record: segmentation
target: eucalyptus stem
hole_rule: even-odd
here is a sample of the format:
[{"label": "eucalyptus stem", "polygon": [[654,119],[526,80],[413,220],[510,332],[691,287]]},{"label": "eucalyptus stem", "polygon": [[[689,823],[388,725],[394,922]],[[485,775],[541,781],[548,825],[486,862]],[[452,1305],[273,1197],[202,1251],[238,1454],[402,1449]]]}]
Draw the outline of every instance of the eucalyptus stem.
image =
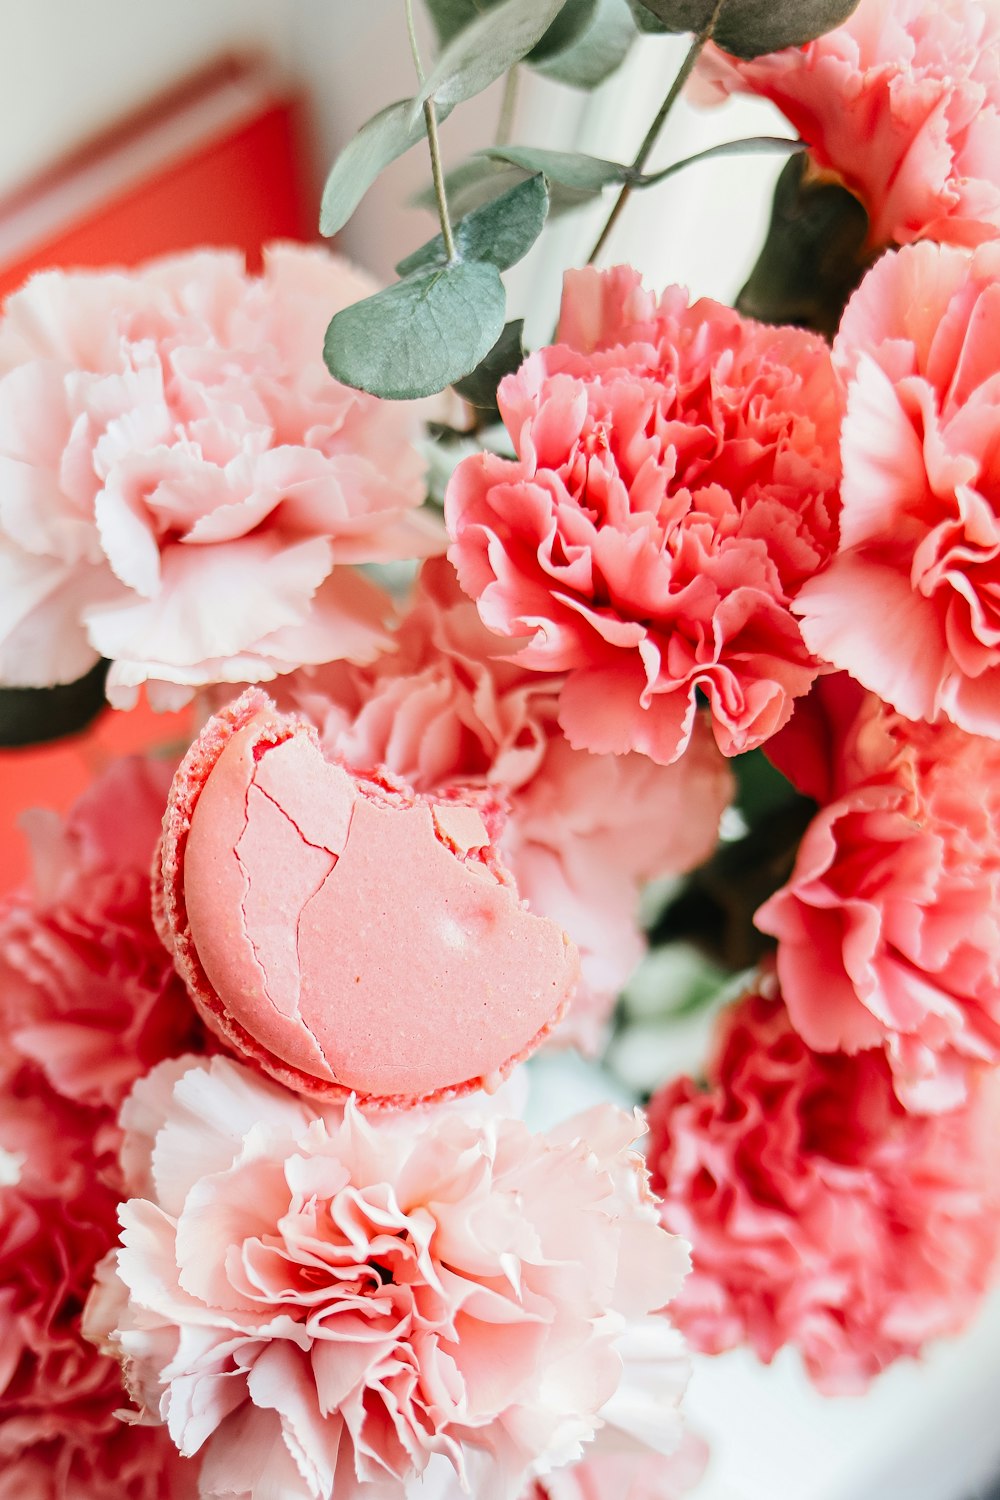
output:
[{"label": "eucalyptus stem", "polygon": [[449,263],[458,259],[447,201],[439,141],[436,111],[433,96],[424,102],[423,108],[431,160],[433,185],[443,240]]},{"label": "eucalyptus stem", "polygon": [[[717,0],[712,13],[706,24],[695,36],[687,54],[654,120],[650,126],[631,166],[631,173],[637,176],[641,173],[667,119],[702,51],[712,36],[725,0]],[[633,185],[630,180],[623,185],[586,263],[593,264],[604,247],[633,190]]]},{"label": "eucalyptus stem", "polygon": [[[458,259],[447,201],[440,147],[436,109],[434,100],[432,96],[424,101],[423,110],[431,161],[433,184],[442,236],[449,263]],[[423,85],[425,77],[420,56],[414,20],[412,0],[404,0],[409,43],[419,83]]]},{"label": "eucalyptus stem", "polygon": [[506,75],[495,139],[495,145],[499,147],[509,144],[512,136],[517,103],[519,79],[519,70],[517,64],[509,69]]},{"label": "eucalyptus stem", "polygon": [[425,77],[420,56],[413,12],[412,0],[404,0],[405,11],[410,48],[419,83],[423,85]]}]

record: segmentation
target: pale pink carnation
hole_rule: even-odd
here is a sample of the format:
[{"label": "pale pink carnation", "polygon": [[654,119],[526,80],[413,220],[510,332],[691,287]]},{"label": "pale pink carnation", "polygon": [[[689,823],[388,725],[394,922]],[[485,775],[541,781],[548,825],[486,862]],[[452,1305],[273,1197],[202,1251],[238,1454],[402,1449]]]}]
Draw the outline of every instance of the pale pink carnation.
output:
[{"label": "pale pink carnation", "polygon": [[173,769],[169,762],[135,758],[113,762],[62,821],[56,813],[37,810],[23,816],[32,841],[35,877],[31,886],[0,900],[0,1011],[6,1050],[0,1069],[30,1064],[56,1094],[91,1111],[91,1131],[112,1129],[119,1106],[135,1080],[161,1059],[201,1046],[203,1031],[169,956],[155,932],[151,911],[151,869]]},{"label": "pale pink carnation", "polygon": [[920,238],[971,246],[1000,235],[1000,18],[994,5],[980,0],[863,0],[844,24],[807,45],[740,62],[712,47],[698,68],[704,98],[746,91],[772,100],[808,144],[813,162],[822,174],[834,174],[863,203],[870,220],[869,245],[905,244]]},{"label": "pale pink carnation", "polygon": [[709,856],[715,846],[721,814],[732,795],[732,777],[699,716],[687,754],[675,767],[659,767],[642,755],[604,756],[572,749],[557,726],[560,677],[530,670],[510,658],[511,644],[486,629],[444,559],[424,564],[412,604],[395,635],[396,649],[365,669],[340,666],[286,678],[281,702],[305,711],[318,724],[326,753],[363,768],[384,765],[424,794],[457,784],[487,788],[510,806],[499,847],[530,909],[558,921],[580,949],[584,979],[556,1036],[591,1050],[599,1043],[605,1019],[645,948],[636,917],[639,889],[650,878],[685,872]]},{"label": "pale pink carnation", "polygon": [[788,718],[794,698],[807,690],[817,670],[789,607],[798,589],[828,558],[836,542],[840,398],[826,345],[800,330],[763,327],[708,299],[689,307],[683,290],[669,289],[658,304],[628,267],[609,272],[571,271],[566,280],[558,345],[539,351],[499,387],[500,408],[518,458],[474,454],[457,466],[445,502],[452,558],[487,627],[507,637],[529,638],[516,659],[531,669],[568,674],[559,701],[559,722],[573,746],[599,752],[641,751],[664,765],[680,757],[692,734],[699,690],[708,701],[714,734],[726,755],[760,744]]},{"label": "pale pink carnation", "polygon": [[372,290],[361,275],[324,251],[286,246],[271,249],[261,277],[248,277],[238,254],[198,251],[127,273],[43,273],[8,300],[0,331],[0,680],[18,686],[73,681],[103,656],[111,661],[107,695],[117,706],[130,706],[145,682],[156,706],[176,707],[205,683],[266,681],[303,663],[374,655],[389,607],[384,594],[347,564],[388,560],[438,551],[437,528],[416,511],[424,496],[413,409],[351,391],[332,380],[322,361],[323,334],[332,313]]},{"label": "pale pink carnation", "polygon": [[[912,1109],[934,1111],[953,1107],[963,1099],[970,1070],[1000,1061],[1000,746],[950,727],[911,723],[853,684],[838,683],[824,716],[812,704],[795,731],[794,747],[808,739],[831,746],[837,764],[824,803],[805,832],[790,879],[755,915],[758,927],[778,938],[777,969],[792,1020],[810,1046],[823,1051],[885,1047],[900,1098]],[[777,757],[794,778],[793,746],[776,745]]]},{"label": "pale pink carnation", "polygon": [[963,1109],[933,1118],[908,1114],[898,1102],[883,1054],[811,1053],[765,980],[766,993],[751,993],[724,1018],[705,1089],[686,1077],[666,1086],[651,1102],[648,1155],[666,1226],[690,1238],[695,1268],[672,1312],[694,1347],[713,1354],[747,1341],[765,1362],[785,1344],[796,1345],[814,1382],[828,1394],[856,1393],[896,1358],[917,1355],[928,1341],[960,1330],[975,1313],[992,1279],[1000,1236],[1000,1180],[995,1146],[1000,1108],[995,1077],[984,1078]]},{"label": "pale pink carnation", "polygon": [[96,1177],[88,1116],[52,1094],[43,1093],[25,1068],[0,1087],[0,1500],[149,1500],[190,1500],[194,1493],[189,1468],[155,1430],[127,1428],[115,1414],[123,1399],[115,1372],[82,1337],[81,1317],[96,1263],[115,1242],[117,1196]]},{"label": "pale pink carnation", "polygon": [[[228,1059],[163,1065],[137,1087],[125,1109],[125,1168],[135,1197],[121,1208],[123,1248],[105,1264],[88,1316],[89,1333],[122,1359],[128,1388],[150,1418],[162,1420],[182,1454],[201,1453],[200,1487],[204,1496],[295,1494],[322,1500],[383,1500],[404,1495],[411,1478],[456,1473],[480,1500],[516,1500],[531,1472],[577,1457],[622,1377],[615,1336],[675,1295],[686,1267],[686,1246],[660,1229],[640,1161],[629,1148],[641,1123],[604,1105],[544,1136],[484,1108],[445,1106],[434,1112],[365,1119],[356,1107],[317,1109]],[[675,1444],[677,1390],[673,1386],[659,1414],[668,1447]]]},{"label": "pale pink carnation", "polygon": [[970,732],[1000,739],[1000,476],[995,459],[1000,402],[1000,243],[972,252],[923,244],[884,256],[866,278],[846,309],[833,353],[847,386],[847,410],[843,430],[843,500],[840,547],[829,568],[804,586],[796,602],[804,637],[814,651],[846,670],[910,718],[949,718]]}]

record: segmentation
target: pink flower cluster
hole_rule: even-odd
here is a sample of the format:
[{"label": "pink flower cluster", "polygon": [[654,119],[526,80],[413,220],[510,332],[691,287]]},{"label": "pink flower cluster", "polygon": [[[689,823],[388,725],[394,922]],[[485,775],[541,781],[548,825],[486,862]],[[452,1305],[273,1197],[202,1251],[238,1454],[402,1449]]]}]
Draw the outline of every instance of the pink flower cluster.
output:
[{"label": "pink flower cluster", "polygon": [[717,98],[738,91],[755,93],[774,102],[807,143],[817,171],[837,176],[860,200],[870,216],[869,244],[873,249],[920,239],[972,246],[1000,236],[1000,18],[993,6],[972,0],[862,0],[844,25],[805,46],[741,62],[712,48],[698,68],[704,92]]},{"label": "pink flower cluster", "polygon": [[826,1051],[885,1047],[900,1098],[912,1109],[949,1109],[962,1102],[971,1068],[1000,1061],[1000,746],[965,734],[952,726],[908,722],[846,678],[822,682],[770,750],[790,776],[823,805],[803,837],[790,880],[757,912],[757,926],[778,938],[777,968],[792,1021],[810,1047]]},{"label": "pink flower cluster", "polygon": [[766,1362],[786,1343],[798,1346],[813,1381],[826,1393],[858,1392],[894,1358],[917,1354],[929,1339],[958,1331],[974,1313],[994,1273],[1000,1240],[1000,1184],[994,1162],[1000,1104],[995,1077],[985,1079],[963,1108],[937,1117],[907,1113],[896,1098],[882,1053],[816,1054],[801,1039],[767,978],[723,1019],[705,1090],[686,1077],[667,1085],[650,1104],[648,1154],[665,1225],[691,1239],[695,1268],[672,1312],[694,1347],[715,1353],[747,1340]]},{"label": "pink flower cluster", "polygon": [[347,564],[421,555],[440,549],[437,527],[419,515],[423,466],[412,442],[417,430],[410,411],[346,389],[329,377],[321,358],[323,332],[332,312],[373,289],[346,264],[322,252],[288,246],[271,249],[261,278],[248,277],[235,254],[201,252],[147,266],[137,273],[43,273],[8,300],[0,331],[0,681],[17,685],[45,685],[77,679],[101,657],[110,658],[109,699],[129,707],[144,682],[156,707],[177,707],[204,684],[268,680],[305,662],[373,656],[382,638],[389,599]]},{"label": "pink flower cluster", "polygon": [[112,1490],[124,1500],[183,1500],[185,1468],[159,1434],[124,1426],[115,1415],[123,1400],[119,1383],[82,1337],[80,1318],[95,1266],[116,1239],[118,1108],[134,1081],[165,1056],[200,1044],[201,1032],[184,990],[152,928],[149,872],[172,769],[165,763],[124,760],[113,764],[72,810],[65,824],[45,812],[31,815],[36,884],[0,903],[0,1010],[6,1042],[0,1080],[0,1491],[1,1500],[100,1500]]},{"label": "pink flower cluster", "polygon": [[159,1433],[124,1426],[115,1416],[123,1397],[114,1370],[98,1359],[81,1334],[81,1315],[96,1263],[115,1240],[117,1194],[96,1179],[87,1119],[56,1096],[43,1098],[24,1071],[3,1089],[0,1125],[0,1500],[99,1500],[111,1493],[123,1500],[184,1500],[186,1466]]},{"label": "pink flower cluster", "polygon": [[118,1108],[136,1079],[162,1058],[202,1045],[202,1033],[183,986],[154,929],[151,911],[151,866],[174,767],[165,761],[125,759],[112,763],[71,811],[64,825],[56,815],[39,810],[26,816],[34,854],[35,885],[0,901],[0,1008],[9,1068],[29,1064],[56,1095],[94,1112],[94,1126],[113,1127]]},{"label": "pink flower cluster", "polygon": [[843,430],[843,505],[839,548],[829,567],[803,587],[795,604],[808,645],[914,719],[948,718],[972,733],[1000,739],[1000,485],[995,456],[1000,380],[1000,246],[989,244],[973,252],[922,244],[882,257],[847,306],[833,354],[848,391]]},{"label": "pink flower cluster", "polygon": [[530,910],[556,919],[580,948],[584,979],[558,1035],[591,1051],[599,1042],[604,1022],[644,947],[635,919],[640,887],[650,878],[682,873],[708,857],[715,845],[721,813],[732,796],[732,777],[700,717],[695,723],[688,752],[675,767],[659,767],[640,754],[598,755],[571,748],[556,722],[562,677],[530,670],[511,657],[509,643],[487,630],[443,559],[424,564],[411,605],[394,636],[396,649],[364,668],[340,664],[286,678],[279,699],[309,715],[319,728],[325,752],[359,768],[386,766],[423,794],[453,785],[487,788],[510,808],[499,847]]},{"label": "pink flower cluster", "polygon": [[690,307],[682,290],[670,289],[658,304],[628,268],[568,273],[557,345],[534,354],[499,387],[500,409],[518,457],[513,462],[485,452],[461,462],[445,497],[452,561],[487,626],[504,636],[527,639],[517,658],[529,668],[568,674],[557,707],[560,725],[572,745],[600,752],[641,751],[665,765],[681,756],[693,732],[698,692],[707,697],[715,738],[730,756],[761,743],[788,718],[794,698],[807,690],[818,670],[790,609],[801,584],[826,562],[837,542],[840,394],[824,342],[799,330],[765,328],[707,299]]},{"label": "pink flower cluster", "polygon": [[683,1382],[671,1327],[646,1315],[675,1296],[687,1268],[686,1246],[660,1228],[641,1164],[629,1147],[641,1123],[605,1106],[538,1137],[486,1105],[365,1119],[355,1106],[317,1108],[228,1059],[165,1063],[137,1085],[124,1111],[123,1166],[132,1198],[121,1208],[122,1248],[105,1262],[88,1314],[88,1333],[122,1360],[128,1388],[148,1419],[163,1421],[180,1453],[199,1456],[202,1496],[305,1494],[316,1500],[390,1500],[417,1474],[433,1485],[453,1473],[482,1500],[517,1500],[529,1475],[578,1455],[622,1381],[616,1342],[630,1318],[645,1321],[672,1379],[659,1401],[659,1443],[669,1452],[679,1437],[674,1409]]}]

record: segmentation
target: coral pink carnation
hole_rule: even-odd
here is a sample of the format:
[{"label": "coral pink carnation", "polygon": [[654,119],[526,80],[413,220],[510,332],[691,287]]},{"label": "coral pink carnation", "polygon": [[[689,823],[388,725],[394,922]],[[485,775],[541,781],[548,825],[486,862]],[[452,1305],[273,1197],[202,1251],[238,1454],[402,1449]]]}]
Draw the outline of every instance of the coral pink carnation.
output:
[{"label": "coral pink carnation", "polygon": [[824,1051],[885,1047],[901,1100],[916,1110],[946,1110],[962,1100],[970,1067],[1000,1061],[1000,746],[945,725],[913,724],[885,707],[877,698],[836,679],[818,698],[829,709],[826,723],[813,704],[789,747],[775,745],[785,765],[805,739],[830,739],[837,762],[825,802],[805,832],[790,880],[757,912],[757,926],[778,938],[777,969],[792,1020],[810,1046]]},{"label": "coral pink carnation", "polygon": [[870,220],[869,242],[872,247],[909,243],[919,238],[971,246],[1000,235],[1000,17],[993,6],[974,0],[863,0],[844,24],[808,45],[741,62],[711,48],[698,69],[710,97],[746,90],[776,103],[808,145],[819,171],[834,174],[862,201]]},{"label": "coral pink carnation", "polygon": [[[533,1136],[521,1122],[450,1105],[424,1115],[415,1131],[412,1114],[365,1119],[352,1103],[318,1110],[240,1065],[218,1058],[209,1063],[165,1064],[137,1086],[123,1116],[127,1131],[123,1161],[134,1196],[121,1210],[123,1248],[104,1266],[88,1317],[89,1333],[122,1359],[128,1388],[149,1417],[164,1422],[182,1454],[200,1453],[202,1495],[302,1494],[318,1500],[384,1500],[402,1496],[411,1477],[455,1472],[480,1500],[517,1500],[530,1471],[576,1458],[622,1378],[615,1336],[675,1295],[686,1267],[686,1246],[662,1230],[632,1142],[637,1122],[605,1105],[549,1134]],[[676,1443],[675,1388],[659,1412],[668,1447]],[[660,1317],[669,1345],[677,1333]]]},{"label": "coral pink carnation", "polygon": [[161,1059],[199,1047],[203,1031],[170,958],[154,930],[151,911],[151,868],[172,773],[169,763],[127,758],[112,764],[72,809],[64,825],[55,814],[38,810],[24,816],[33,844],[35,885],[0,901],[0,1011],[7,1053],[0,1070],[30,1063],[57,1095],[93,1111],[91,1129],[112,1127],[121,1102],[136,1079]]},{"label": "coral pink carnation", "polygon": [[708,700],[715,737],[727,755],[761,743],[782,724],[817,672],[788,606],[801,584],[826,561],[836,541],[840,398],[826,345],[800,330],[764,328],[707,299],[689,307],[681,289],[668,290],[659,304],[641,286],[636,272],[571,272],[566,279],[558,345],[538,352],[501,384],[498,400],[518,458],[475,455],[460,463],[447,489],[446,518],[460,580],[490,628],[508,637],[529,637],[517,659],[532,669],[568,673],[559,701],[559,721],[572,745],[600,752],[642,751],[663,764],[679,758],[691,736],[699,689]]},{"label": "coral pink carnation", "polygon": [[592,1050],[599,1042],[603,1024],[644,948],[635,917],[639,888],[650,878],[687,871],[712,853],[721,815],[732,794],[732,777],[699,716],[688,752],[675,767],[659,767],[642,755],[602,756],[571,748],[556,720],[561,677],[529,670],[511,659],[509,643],[486,630],[444,559],[425,563],[412,603],[395,636],[397,649],[366,668],[338,666],[285,678],[281,702],[306,712],[320,729],[325,752],[358,767],[386,766],[424,794],[455,784],[486,788],[510,806],[499,848],[531,910],[555,918],[579,947],[584,980],[555,1036]]},{"label": "coral pink carnation", "polygon": [[665,1225],[690,1237],[695,1268],[674,1308],[677,1322],[695,1346],[713,1354],[747,1340],[765,1362],[785,1343],[797,1346],[815,1383],[829,1394],[862,1391],[871,1378],[900,1356],[916,1355],[928,1340],[958,1331],[974,1313],[994,1271],[1000,1232],[1000,1185],[995,1146],[999,1105],[994,1077],[957,1112],[927,1118],[906,1113],[897,1101],[882,1053],[820,1055],[807,1049],[779,1000],[752,992],[724,1018],[705,1090],[688,1078],[674,1081],[650,1105],[649,1157]]},{"label": "coral pink carnation", "polygon": [[949,718],[970,732],[1000,739],[1000,483],[995,454],[1000,391],[1000,245],[986,245],[974,253],[920,244],[882,258],[849,302],[835,345],[835,359],[847,383],[848,403],[843,429],[843,507],[839,550],[827,570],[804,586],[796,603],[805,639],[813,650],[847,671],[910,718]]},{"label": "coral pink carnation", "polygon": [[437,529],[416,512],[424,495],[412,411],[342,387],[329,376],[321,359],[323,332],[333,312],[371,290],[363,278],[326,252],[288,246],[271,249],[262,277],[248,277],[235,254],[200,252],[154,263],[135,273],[43,273],[7,302],[0,333],[0,679],[10,684],[43,685],[76,679],[102,656],[111,660],[107,695],[119,707],[133,703],[143,682],[157,706],[177,706],[204,683],[265,681],[300,664],[373,654],[389,604],[384,594],[346,564],[408,557],[439,549]]},{"label": "coral pink carnation", "polygon": [[126,1427],[115,1415],[123,1400],[115,1373],[83,1339],[80,1319],[96,1263],[115,1242],[117,1200],[112,1191],[94,1176],[89,1117],[56,1096],[43,1094],[24,1068],[0,1089],[0,1500],[100,1500],[112,1493],[121,1500],[187,1500],[193,1493],[185,1464],[157,1431]]}]

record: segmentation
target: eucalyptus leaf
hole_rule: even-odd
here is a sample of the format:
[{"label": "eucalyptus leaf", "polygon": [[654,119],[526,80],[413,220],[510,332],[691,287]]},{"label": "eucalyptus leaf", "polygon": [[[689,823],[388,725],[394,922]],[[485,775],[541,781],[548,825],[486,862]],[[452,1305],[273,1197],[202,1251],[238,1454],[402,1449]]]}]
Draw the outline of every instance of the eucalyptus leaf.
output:
[{"label": "eucalyptus leaf", "polygon": [[454,383],[455,391],[482,414],[498,415],[496,394],[499,383],[508,374],[519,368],[524,359],[523,334],[523,318],[506,323],[497,341],[481,362],[469,375]]},{"label": "eucalyptus leaf", "polygon": [[[855,10],[860,0],[725,0],[713,30],[713,40],[724,50],[745,59],[807,43],[842,24]],[[715,0],[641,0],[645,8],[671,32],[702,32],[708,25],[715,10]]]},{"label": "eucalyptus leaf", "polygon": [[542,172],[550,181],[587,197],[596,196],[607,186],[629,180],[633,176],[631,167],[616,162],[579,153],[570,153],[531,147],[504,146],[487,148],[481,155],[491,159],[504,161],[532,172]]},{"label": "eucalyptus leaf", "polygon": [[497,0],[425,0],[426,7],[430,15],[436,32],[439,45],[443,47],[481,13],[497,2]]},{"label": "eucalyptus leaf", "polygon": [[461,31],[444,47],[411,107],[410,120],[414,121],[425,100],[433,96],[441,106],[451,106],[477,94],[523,59],[540,40],[568,0],[503,0],[479,16]]},{"label": "eucalyptus leaf", "polygon": [[600,4],[600,0],[566,0],[562,9],[538,42],[527,55],[527,60],[532,66],[536,66],[574,46],[590,27]]},{"label": "eucalyptus leaf", "polygon": [[[477,156],[458,164],[445,174],[445,187],[448,204],[454,218],[460,218],[494,199],[534,174],[506,162],[490,160]],[[413,205],[436,212],[436,197],[433,184],[429,184],[412,197]]]},{"label": "eucalyptus leaf", "polygon": [[[412,100],[404,99],[386,107],[366,122],[338,156],[328,177],[323,191],[320,218],[320,234],[332,237],[347,223],[364,195],[384,168],[420,141],[425,134],[425,122],[422,112],[411,122]],[[442,119],[447,111],[441,110]]]},{"label": "eucalyptus leaf", "polygon": [[[523,168],[511,162],[478,154],[447,172],[445,180],[447,199],[454,217],[462,217],[537,173],[538,168]],[[549,180],[549,218],[557,217],[593,200],[593,191],[581,192]],[[412,198],[414,205],[435,211],[436,201],[433,186],[428,185]]]},{"label": "eucalyptus leaf", "polygon": [[[509,268],[526,254],[543,229],[548,209],[549,196],[544,176],[536,174],[459,220],[454,226],[454,240],[459,259],[490,262],[502,270]],[[448,263],[443,236],[439,234],[396,266],[397,274],[404,277],[419,269]]]},{"label": "eucalyptus leaf", "polygon": [[328,327],[323,354],[331,374],[345,384],[389,399],[413,399],[434,394],[470,373],[493,347],[504,325],[505,293],[498,269],[487,262],[466,261],[424,270],[338,312]]},{"label": "eucalyptus leaf", "polygon": [[[590,25],[602,0],[565,0],[563,7],[537,43],[532,47],[525,60],[534,66],[548,58],[571,47]],[[479,16],[498,4],[501,0],[426,0],[440,44],[445,46],[460,32]]]},{"label": "eucalyptus leaf", "polygon": [[768,233],[757,262],[735,305],[743,314],[766,322],[795,324],[832,336],[839,324],[845,304],[870,263],[871,254],[867,247],[869,221],[863,205],[840,184],[813,179],[808,171],[808,159],[804,153],[791,158],[778,177]]},{"label": "eucalyptus leaf", "polygon": [[638,175],[632,178],[632,187],[645,188],[654,186],[696,163],[718,157],[759,154],[780,151],[796,153],[806,150],[806,144],[803,140],[780,137],[752,137],[721,143],[682,159],[652,173]]},{"label": "eucalyptus leaf", "polygon": [[108,662],[101,660],[87,674],[71,683],[46,688],[0,687],[0,748],[18,748],[51,741],[80,732],[88,726],[105,706],[105,686]]},{"label": "eucalyptus leaf", "polygon": [[637,36],[637,28],[625,0],[598,0],[588,25],[569,46],[539,62],[534,62],[535,54],[529,59],[540,73],[555,80],[580,89],[594,89],[621,66]]},{"label": "eucalyptus leaf", "polygon": [[627,0],[636,26],[643,33],[665,34],[669,28],[640,0]]}]

